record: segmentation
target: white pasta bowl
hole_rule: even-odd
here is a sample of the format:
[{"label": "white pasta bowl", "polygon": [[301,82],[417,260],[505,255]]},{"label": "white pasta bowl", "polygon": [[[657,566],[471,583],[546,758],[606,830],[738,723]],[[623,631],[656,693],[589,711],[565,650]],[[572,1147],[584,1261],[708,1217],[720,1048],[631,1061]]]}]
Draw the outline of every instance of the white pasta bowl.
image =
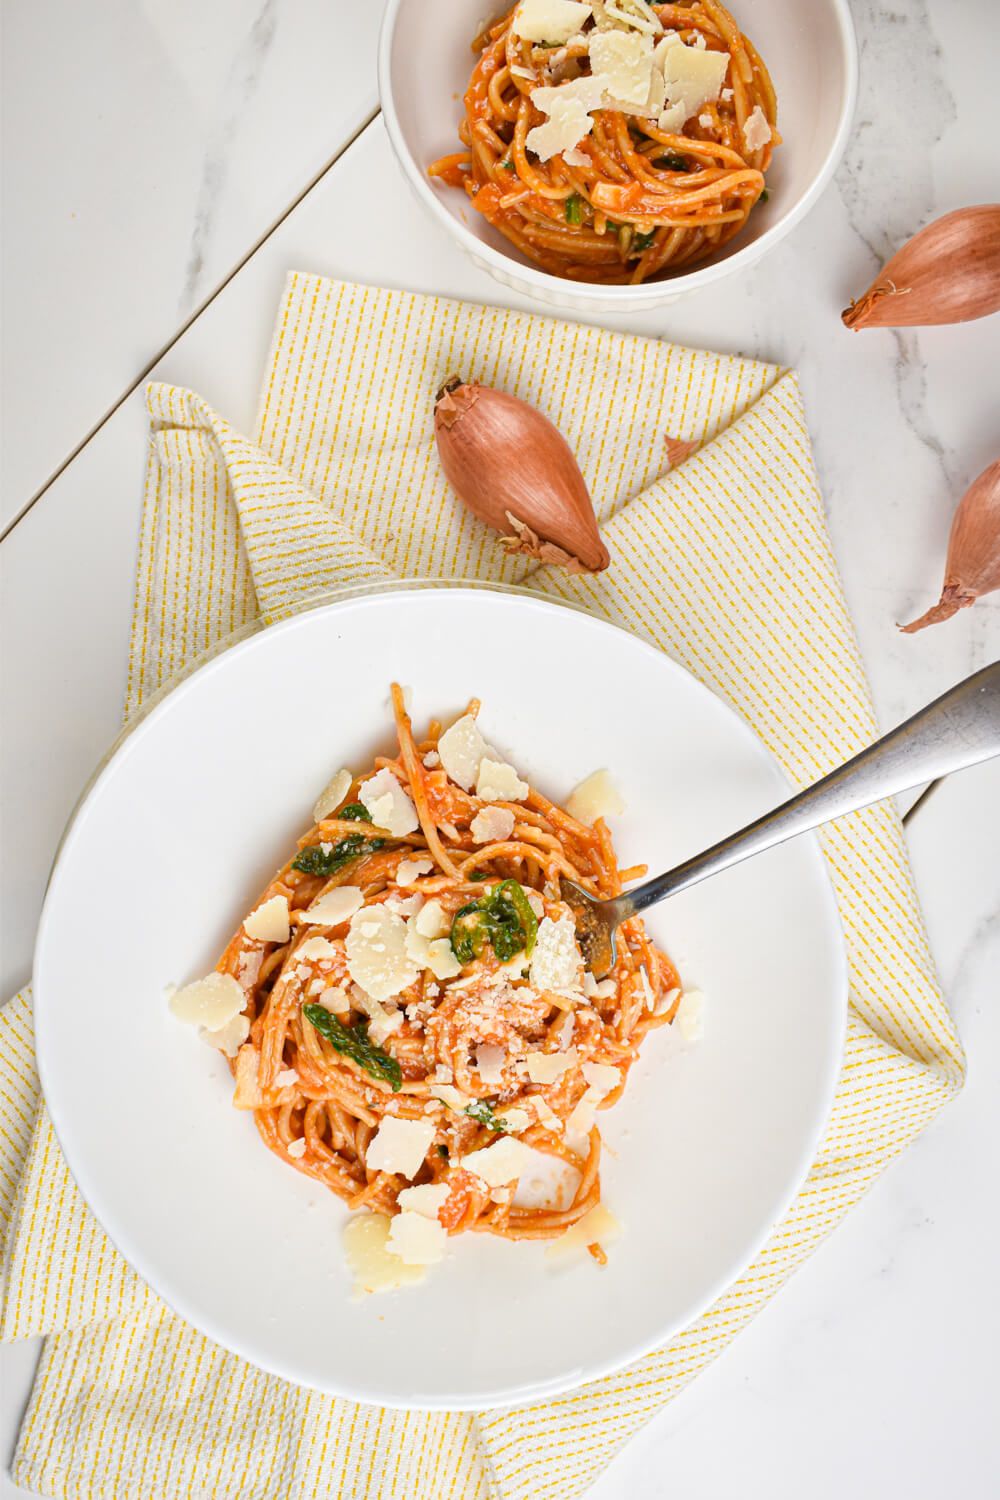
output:
[{"label": "white pasta bowl", "polygon": [[476,263],[504,285],[548,305],[586,311],[628,311],[669,303],[755,263],[805,216],[829,182],[846,145],[857,94],[857,48],[847,0],[731,0],[733,17],[759,50],[771,74],[778,97],[778,122],[783,140],[767,173],[768,202],[757,204],[742,232],[712,259],[689,270],[635,286],[607,286],[568,281],[536,267],[472,208],[464,192],[428,178],[427,168],[437,158],[461,148],[457,133],[463,98],[474,63],[471,42],[487,16],[507,8],[477,0],[388,0],[379,47],[379,84],[382,109],[390,140],[408,181],[430,213]]},{"label": "white pasta bowl", "polygon": [[[541,1243],[459,1235],[423,1284],[355,1301],[342,1243],[346,1205],[266,1149],[249,1115],[231,1108],[232,1081],[223,1058],[170,1015],[163,988],[206,973],[309,819],[313,800],[339,764],[362,769],[394,743],[387,687],[393,677],[412,688],[415,721],[455,714],[480,694],[486,734],[540,789],[561,799],[592,769],[611,767],[628,805],[613,829],[621,860],[665,869],[777,803],[788,788],[763,746],[729,708],[665,656],[630,635],[577,611],[530,595],[461,587],[422,587],[339,601],[277,624],[209,661],[149,712],[100,771],[66,835],[47,894],[34,966],[38,1056],[45,1098],[69,1167],[98,1220],[141,1277],[187,1321],[254,1364],[297,1383],[396,1407],[479,1408],[554,1394],[627,1364],[699,1316],[753,1258],[803,1182],[829,1111],[842,1051],[846,1006],[845,960],[832,890],[816,842],[801,838],[696,887],[649,914],[649,931],[707,997],[704,1039],[688,1045],[668,1026],[651,1035],[616,1107],[603,1113],[602,1197],[625,1229],[602,1269],[585,1255],[560,1266]],[[595,681],[613,685],[605,702],[594,693]]]}]

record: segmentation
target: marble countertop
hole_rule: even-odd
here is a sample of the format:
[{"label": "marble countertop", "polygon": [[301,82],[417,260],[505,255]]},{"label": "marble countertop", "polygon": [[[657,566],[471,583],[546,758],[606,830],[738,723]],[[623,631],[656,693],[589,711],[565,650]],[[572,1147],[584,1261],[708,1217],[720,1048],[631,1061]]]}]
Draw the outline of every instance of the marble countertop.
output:
[{"label": "marble countertop", "polygon": [[[35,926],[51,857],[74,800],[120,723],[145,444],[141,387],[147,373],[197,388],[236,425],[249,428],[282,278],[290,267],[485,301],[527,305],[473,268],[411,201],[378,119],[373,57],[381,4],[331,0],[109,1],[85,12],[63,0],[8,0],[3,12],[4,367],[0,568],[4,667],[0,988],[6,996],[28,979]],[[970,1057],[969,1084],[730,1350],[644,1431],[592,1489],[592,1500],[677,1494],[707,1500],[735,1492],[781,1500],[957,1494],[975,1500],[998,1493],[1000,1205],[991,1187],[1000,1153],[1000,1006],[1000,762],[955,776],[931,796],[907,826],[911,853],[938,968]],[[1000,452],[1000,320],[908,333],[847,334],[837,313],[908,233],[942,211],[995,196],[995,18],[991,1],[851,0],[861,48],[862,86],[854,133],[836,179],[804,224],[749,273],[665,310],[601,323],[795,365],[802,381],[831,531],[882,724],[887,727],[1000,652],[1000,595],[915,638],[895,628],[936,598],[953,506],[971,479]],[[35,1343],[0,1350],[2,1463],[7,1464],[38,1351]],[[3,1475],[0,1500],[22,1493]]]}]

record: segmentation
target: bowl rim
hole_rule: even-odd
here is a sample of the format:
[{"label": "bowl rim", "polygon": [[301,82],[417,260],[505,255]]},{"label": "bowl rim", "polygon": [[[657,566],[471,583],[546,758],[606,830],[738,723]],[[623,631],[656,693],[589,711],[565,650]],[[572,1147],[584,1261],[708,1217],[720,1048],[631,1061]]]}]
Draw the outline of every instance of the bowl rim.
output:
[{"label": "bowl rim", "polygon": [[[384,607],[384,597],[454,595],[459,603],[484,593],[507,597],[511,607],[518,600],[543,614],[568,612],[582,617],[583,628],[623,635],[638,652],[686,680],[695,692],[715,701],[739,738],[755,746],[791,792],[787,774],[745,718],[720,695],[669,654],[620,625],[596,615],[577,603],[554,598],[529,587],[474,583],[469,580],[425,578],[336,590],[270,625],[260,618],[212,647],[153,696],[113,742],[92,775],[68,821],[50,873],[35,946],[35,1032],[39,1076],[54,1132],[76,1186],[113,1246],[174,1313],[217,1344],[278,1378],[349,1400],[374,1403],[393,1410],[442,1411],[482,1411],[483,1401],[466,1397],[459,1388],[428,1398],[388,1396],[361,1383],[308,1383],[294,1366],[268,1353],[192,1305],[187,1295],[178,1295],[137,1245],[130,1224],[109,1211],[104,1188],[95,1185],[86,1154],[78,1151],[58,1083],[53,1089],[48,1038],[58,1004],[49,996],[46,946],[58,885],[86,815],[118,763],[171,710],[174,697],[191,689],[194,679],[212,679],[235,656],[257,650],[263,636],[273,639],[308,627],[308,616]],[[696,1322],[757,1258],[803,1188],[830,1119],[843,1066],[848,1011],[849,979],[845,937],[830,870],[814,831],[800,836],[799,843],[808,849],[833,941],[830,992],[840,997],[827,1018],[828,1066],[817,1096],[811,1127],[800,1141],[795,1165],[770,1216],[685,1314],[609,1358],[595,1360],[586,1373],[497,1392],[487,1402],[491,1410],[555,1398],[624,1369]]]},{"label": "bowl rim", "polygon": [[571,281],[515,259],[472,233],[443,206],[424,169],[415,160],[406,141],[396,110],[391,80],[391,55],[396,25],[405,0],[388,0],[380,30],[377,58],[377,77],[381,109],[393,150],[411,186],[433,215],[472,258],[481,260],[501,279],[550,302],[556,293],[585,302],[615,301],[625,309],[674,298],[710,285],[737,270],[750,266],[796,227],[819,199],[842,158],[853,122],[859,87],[858,43],[848,0],[827,0],[836,19],[845,79],[836,128],[826,155],[808,187],[780,219],[756,239],[726,257],[676,276],[627,286]]}]

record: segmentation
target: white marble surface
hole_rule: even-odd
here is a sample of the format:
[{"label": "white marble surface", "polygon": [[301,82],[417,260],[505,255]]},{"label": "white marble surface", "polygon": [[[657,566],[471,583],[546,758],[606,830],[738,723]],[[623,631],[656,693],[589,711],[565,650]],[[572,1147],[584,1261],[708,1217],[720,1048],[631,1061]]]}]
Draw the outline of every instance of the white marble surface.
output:
[{"label": "white marble surface", "polygon": [[[912,821],[910,844],[935,953],[971,1059],[968,1087],[729,1352],[635,1442],[591,1491],[595,1500],[676,1493],[698,1500],[739,1492],[782,1499],[901,1495],[920,1500],[947,1492],[984,1500],[1000,1488],[997,1440],[1000,1212],[990,1185],[1000,1153],[1000,1104],[995,1084],[1000,1028],[995,992],[1000,960],[1000,765],[963,773],[938,791]],[[936,596],[953,504],[971,477],[999,452],[1000,320],[907,335],[846,333],[836,315],[891,245],[934,214],[996,192],[991,140],[996,56],[990,0],[968,0],[959,13],[944,0],[855,1],[864,75],[857,128],[835,185],[792,237],[746,279],[624,326],[794,364],[801,374],[833,537],[882,721],[888,725],[1000,651],[1000,595],[933,632],[904,638],[894,625]],[[34,926],[51,852],[84,779],[118,727],[145,435],[140,395],[130,397],[1,544],[5,659],[5,728],[0,809],[4,836],[0,978],[5,994],[28,975]],[[291,266],[489,301],[514,300],[464,261],[410,200],[378,124],[369,127],[170,350],[154,373],[196,387],[237,424],[248,426],[283,275]],[[104,328],[120,390],[143,365],[128,327],[135,306],[175,307],[175,332],[183,252],[164,270],[134,226],[107,237],[118,268]],[[160,22],[162,53],[191,92],[223,84],[230,57],[195,55],[192,34],[246,35],[260,9],[226,0],[227,21]],[[242,176],[234,137],[228,181],[243,181],[245,197],[219,208],[216,233],[232,265],[279,211],[275,178]],[[257,116],[255,129],[275,132],[269,147],[288,157],[289,202],[337,144],[310,138],[307,102],[296,100],[286,151],[284,118]],[[35,416],[24,474],[39,452],[56,468],[81,434],[77,384],[70,380]],[[41,191],[38,220],[53,243],[45,249],[71,278],[60,295],[80,301],[106,270],[96,229],[93,255],[74,261],[67,224],[56,225]],[[152,139],[167,123],[171,100],[146,92],[123,35],[116,89]],[[33,1352],[3,1350],[5,1438],[9,1454]],[[362,100],[374,84],[371,36],[355,38],[347,70]],[[39,76],[48,39],[20,13],[22,68]],[[301,37],[309,4],[275,0],[275,32]],[[299,58],[292,47],[270,82],[276,99],[290,99]],[[112,134],[102,139],[110,178],[128,170],[128,147]],[[24,181],[47,144],[6,145]],[[45,329],[8,341],[6,381]],[[81,147],[95,200],[112,191]],[[90,353],[91,324],[61,359]],[[196,228],[190,213],[174,244],[189,248]],[[204,162],[213,126],[197,137]],[[47,0],[39,16],[70,9]],[[32,355],[24,380],[38,379]]]},{"label": "white marble surface", "polygon": [[384,0],[131,0],[104,0],[92,7],[65,0],[5,0],[2,17],[2,137],[4,244],[2,271],[4,440],[0,457],[0,527],[10,521],[262,235],[378,105],[372,62]]}]

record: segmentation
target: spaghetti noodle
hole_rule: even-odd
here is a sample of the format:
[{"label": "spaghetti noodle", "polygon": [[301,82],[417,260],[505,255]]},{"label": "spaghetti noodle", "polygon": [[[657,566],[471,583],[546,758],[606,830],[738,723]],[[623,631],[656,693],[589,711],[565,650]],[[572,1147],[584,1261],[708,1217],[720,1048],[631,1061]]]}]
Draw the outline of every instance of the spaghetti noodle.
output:
[{"label": "spaghetti noodle", "polygon": [[657,58],[667,42],[729,56],[719,93],[684,122],[661,109],[663,86],[647,105],[591,109],[592,125],[575,146],[541,160],[527,139],[562,86],[589,77],[592,39],[624,17],[623,7],[594,2],[594,13],[580,32],[558,47],[535,43],[515,33],[516,6],[472,44],[479,54],[465,98],[465,115],[458,130],[464,149],[433,162],[429,175],[466,192],[475,208],[528,258],[550,273],[573,280],[612,284],[636,283],[704,261],[740,233],[764,189],[776,135],[777,97],[762,59],[719,0],[692,0],[687,4],[640,5],[658,34]]},{"label": "spaghetti noodle", "polygon": [[[392,688],[399,752],[378,759],[366,778],[339,773],[332,799],[231,940],[210,980],[240,987],[244,1005],[232,1061],[238,1107],[252,1109],[262,1139],[276,1154],[356,1207],[396,1215],[400,1196],[413,1186],[439,1186],[434,1217],[448,1235],[471,1229],[514,1238],[553,1238],[599,1203],[601,1137],[592,1113],[617,1101],[645,1034],[673,1018],[681,995],[677,973],[634,918],[621,927],[614,972],[600,984],[585,972],[559,882],[562,875],[601,895],[614,895],[643,868],[620,871],[605,822],[583,823],[522,781],[480,738],[476,701],[446,734],[437,722],[417,741],[399,686]],[[502,1139],[544,1154],[567,1168],[569,1192],[561,1204],[519,1204],[515,1177],[497,1185],[481,1154]],[[386,1161],[387,1119],[395,1133],[422,1139],[416,1158],[407,1164]],[[276,912],[285,931],[266,928]]]}]

